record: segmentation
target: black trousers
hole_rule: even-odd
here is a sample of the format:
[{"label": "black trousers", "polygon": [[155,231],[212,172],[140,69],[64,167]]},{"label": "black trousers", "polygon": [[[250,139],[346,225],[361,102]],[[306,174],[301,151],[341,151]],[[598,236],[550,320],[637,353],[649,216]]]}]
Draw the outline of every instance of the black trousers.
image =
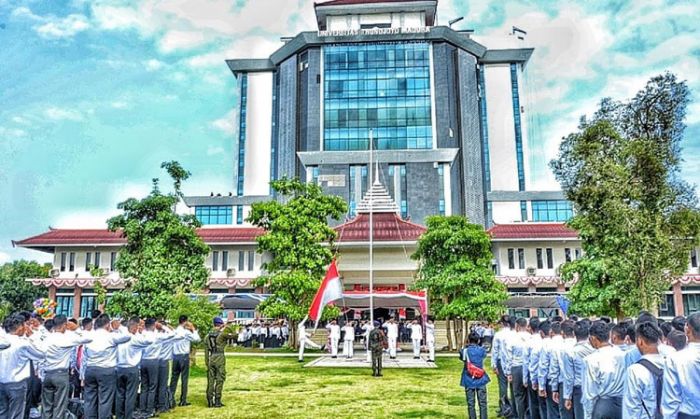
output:
[{"label": "black trousers", "polygon": [[139,385],[140,372],[138,367],[133,367],[129,368],[117,368],[117,380],[116,405],[115,410],[117,419],[133,419],[137,396],[137,392]]},{"label": "black trousers", "polygon": [[155,410],[159,368],[159,361],[156,359],[143,359],[141,365],[141,385],[140,410],[141,410],[147,413],[153,413]]},{"label": "black trousers", "polygon": [[168,385],[169,371],[169,360],[159,360],[157,387],[156,409],[161,412],[169,410],[171,407],[171,402],[170,398]]},{"label": "black trousers", "polygon": [[172,364],[172,371],[170,383],[170,394],[173,400],[174,400],[179,379],[181,378],[181,387],[180,404],[184,404],[187,402],[190,359],[189,353],[184,355],[175,355]]},{"label": "black trousers", "polygon": [[582,403],[582,388],[579,386],[574,386],[572,394],[572,400],[574,415],[575,418],[578,419],[584,418],[584,411]]},{"label": "black trousers", "polygon": [[512,403],[515,408],[515,415],[520,419],[525,419],[527,408],[527,398],[526,389],[523,385],[523,367],[521,366],[511,367],[512,383],[511,382],[512,387],[513,399]]},{"label": "black trousers", "polygon": [[508,400],[508,383],[507,378],[502,368],[500,361],[497,364],[498,377],[499,399],[499,405],[500,407],[500,402],[504,400]]},{"label": "black trousers", "polygon": [[373,376],[380,375],[382,371],[382,360],[383,352],[381,351],[372,350],[371,354],[372,368],[373,372]]},{"label": "black trousers", "polygon": [[[547,388],[546,406],[547,414],[547,419],[560,419],[559,409],[559,405],[554,401],[553,396],[553,392],[550,385]],[[557,389],[558,391],[558,386]]]},{"label": "black trousers", "polygon": [[88,419],[111,419],[116,391],[116,368],[109,368],[87,367],[85,375],[85,388],[84,392],[85,404],[85,417]]},{"label": "black trousers", "polygon": [[469,419],[477,419],[476,405],[478,399],[479,413],[478,419],[488,419],[487,402],[487,393],[485,387],[481,387],[474,389],[469,388],[465,389],[468,409]]},{"label": "black trousers", "polygon": [[599,399],[594,403],[592,415],[592,419],[621,419],[622,415],[622,397],[616,397],[614,398],[603,398]]},{"label": "black trousers", "polygon": [[527,390],[529,410],[529,419],[541,419],[540,412],[540,398],[537,390],[533,390],[532,386],[530,385]]},{"label": "black trousers", "polygon": [[47,371],[45,374],[42,393],[42,418],[56,418],[60,419],[64,418],[67,410],[70,388],[70,377],[68,369],[63,370]]},{"label": "black trousers", "polygon": [[574,409],[567,410],[565,406],[565,402],[563,396],[563,383],[559,383],[558,388],[559,397],[560,401],[559,404],[559,413],[561,419],[574,419]]},{"label": "black trousers", "polygon": [[28,379],[26,379],[16,383],[10,383],[0,384],[0,418],[22,418],[24,415],[27,393],[28,383]]},{"label": "black trousers", "polygon": [[539,411],[541,419],[548,419],[548,411],[547,402],[548,398],[546,397],[539,397],[538,395],[539,399]]}]

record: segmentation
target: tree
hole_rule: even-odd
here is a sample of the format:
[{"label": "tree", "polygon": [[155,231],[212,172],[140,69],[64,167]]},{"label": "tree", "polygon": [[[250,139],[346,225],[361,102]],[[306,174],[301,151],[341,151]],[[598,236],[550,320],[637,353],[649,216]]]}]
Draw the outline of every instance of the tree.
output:
[{"label": "tree", "polygon": [[[494,320],[504,311],[503,303],[507,298],[505,285],[497,281],[491,266],[492,255],[490,238],[481,225],[473,224],[462,216],[432,216],[427,219],[427,231],[419,238],[417,249],[412,258],[420,261],[417,280],[413,287],[417,289],[427,289],[431,298],[431,307],[437,318],[447,320],[449,348],[456,350],[458,343],[451,340],[451,332],[455,319]],[[462,333],[461,341],[466,339],[466,333]]]},{"label": "tree", "polygon": [[[272,295],[260,305],[261,312],[270,317],[286,317],[290,323],[290,345],[296,345],[296,323],[304,318],[326,270],[334,255],[333,242],[337,234],[328,224],[328,218],[338,219],[348,211],[344,199],[336,196],[325,195],[317,184],[306,184],[297,179],[285,178],[271,182],[272,189],[283,198],[283,202],[273,201],[254,203],[247,221],[263,229],[267,232],[257,238],[258,253],[268,252],[273,258],[263,264],[263,269],[266,273],[257,280],[257,285],[266,287]],[[324,318],[337,317],[338,310],[324,310]]]},{"label": "tree", "polygon": [[685,126],[683,122],[689,95],[685,82],[679,82],[672,73],[653,77],[634,98],[625,103],[606,98],[590,122],[582,118],[579,131],[566,137],[560,146],[558,158],[551,162],[551,166],[567,197],[574,204],[575,214],[568,224],[580,234],[584,256],[563,266],[561,272],[564,279],[570,282],[577,280],[570,293],[572,304],[570,310],[582,314],[611,314],[619,317],[636,314],[640,309],[655,310],[664,292],[668,290],[674,277],[686,271],[690,249],[697,244],[700,231],[700,214],[693,188],[680,179],[681,148],[680,143]]},{"label": "tree", "polygon": [[0,269],[0,306],[4,306],[10,312],[20,311],[24,310],[33,311],[33,302],[38,298],[46,296],[46,289],[37,287],[26,281],[26,279],[33,278],[44,278],[48,277],[49,271],[52,267],[51,264],[40,264],[34,261],[21,260],[5,263]]},{"label": "tree", "polygon": [[119,204],[118,208],[124,210],[122,214],[108,220],[108,228],[112,231],[121,231],[128,242],[120,251],[116,266],[125,282],[125,289],[113,295],[107,307],[107,311],[113,314],[136,315],[143,317],[164,317],[173,303],[173,296],[179,292],[184,293],[200,292],[207,284],[209,274],[205,266],[205,259],[209,252],[209,248],[196,233],[196,228],[201,225],[193,215],[178,215],[174,210],[181,196],[180,185],[191,175],[176,162],[167,162],[160,167],[166,169],[173,179],[174,193],[165,194],[160,191],[157,178],[153,180],[153,188],[148,196],[140,200],[131,198]]},{"label": "tree", "polygon": [[[180,292],[172,299],[172,305],[168,311],[166,317],[172,325],[178,325],[180,315],[186,315],[188,319],[196,328],[199,335],[202,339],[213,329],[213,318],[221,314],[221,309],[220,305],[212,302],[205,296],[200,296],[192,297],[186,294]],[[191,345],[191,365],[196,365],[196,345]]]}]

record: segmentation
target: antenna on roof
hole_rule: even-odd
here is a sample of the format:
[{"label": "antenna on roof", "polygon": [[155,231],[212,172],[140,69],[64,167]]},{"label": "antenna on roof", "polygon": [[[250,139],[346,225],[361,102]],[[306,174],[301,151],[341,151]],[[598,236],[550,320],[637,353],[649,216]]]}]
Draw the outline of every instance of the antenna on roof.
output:
[{"label": "antenna on roof", "polygon": [[464,16],[460,16],[460,17],[453,19],[449,21],[448,22],[448,26],[451,28],[453,24],[454,24],[464,19]]},{"label": "antenna on roof", "polygon": [[514,35],[516,35],[518,39],[523,40],[524,40],[527,33],[526,31],[515,26],[512,26],[512,30],[511,34]]}]

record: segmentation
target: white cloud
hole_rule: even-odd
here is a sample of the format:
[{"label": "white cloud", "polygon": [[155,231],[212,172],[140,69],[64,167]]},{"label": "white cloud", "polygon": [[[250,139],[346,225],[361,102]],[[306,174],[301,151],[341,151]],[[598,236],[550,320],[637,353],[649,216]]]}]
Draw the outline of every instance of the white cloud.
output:
[{"label": "white cloud", "polygon": [[0,127],[0,138],[4,137],[17,138],[24,137],[28,134],[25,130],[14,128],[8,128],[1,126]]},{"label": "white cloud", "polygon": [[14,116],[11,120],[17,124],[24,125],[30,125],[30,121],[20,116]]},{"label": "white cloud", "polygon": [[165,66],[165,63],[159,60],[155,59],[149,59],[151,60],[144,61],[143,64],[147,71],[151,72],[159,70]]},{"label": "white cloud", "polygon": [[83,116],[81,112],[75,110],[53,107],[49,107],[45,112],[46,116],[50,119],[55,120],[62,120],[79,121],[83,120]]},{"label": "white cloud", "polygon": [[204,32],[175,30],[172,30],[167,32],[159,41],[159,47],[163,52],[167,53],[179,50],[189,50],[203,45],[211,41],[211,38],[207,37]]},{"label": "white cloud", "polygon": [[129,108],[130,104],[124,101],[115,101],[111,103],[111,107],[117,109],[125,109]]},{"label": "white cloud", "polygon": [[225,133],[230,135],[234,135],[237,129],[236,122],[237,118],[237,114],[234,109],[232,110],[223,117],[212,122],[211,125],[212,127]]},{"label": "white cloud", "polygon": [[43,38],[55,40],[60,39],[71,38],[77,34],[90,28],[91,26],[87,17],[81,14],[71,14],[63,17],[59,17],[54,15],[47,15],[43,16],[35,14],[27,7],[20,7],[13,10],[12,15],[15,17],[26,18],[37,23],[32,27],[38,35]]},{"label": "white cloud", "polygon": [[225,152],[224,148],[219,146],[218,147],[210,146],[207,149],[206,153],[209,157],[210,156],[221,154],[224,154]]},{"label": "white cloud", "polygon": [[12,257],[7,253],[3,252],[0,252],[0,264],[4,264],[12,261]]}]

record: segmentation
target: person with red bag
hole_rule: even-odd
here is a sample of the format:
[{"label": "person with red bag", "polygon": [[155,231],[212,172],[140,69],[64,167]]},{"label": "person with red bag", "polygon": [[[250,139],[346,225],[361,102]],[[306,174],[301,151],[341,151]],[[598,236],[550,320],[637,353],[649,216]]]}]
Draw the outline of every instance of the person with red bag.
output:
[{"label": "person with red bag", "polygon": [[478,398],[479,412],[479,419],[485,419],[488,417],[487,406],[487,392],[486,387],[490,379],[484,368],[484,360],[487,354],[485,349],[477,344],[480,338],[477,333],[472,332],[468,338],[468,345],[460,350],[460,358],[464,363],[461,376],[461,386],[465,388],[468,409],[469,419],[477,419],[476,404]]}]

